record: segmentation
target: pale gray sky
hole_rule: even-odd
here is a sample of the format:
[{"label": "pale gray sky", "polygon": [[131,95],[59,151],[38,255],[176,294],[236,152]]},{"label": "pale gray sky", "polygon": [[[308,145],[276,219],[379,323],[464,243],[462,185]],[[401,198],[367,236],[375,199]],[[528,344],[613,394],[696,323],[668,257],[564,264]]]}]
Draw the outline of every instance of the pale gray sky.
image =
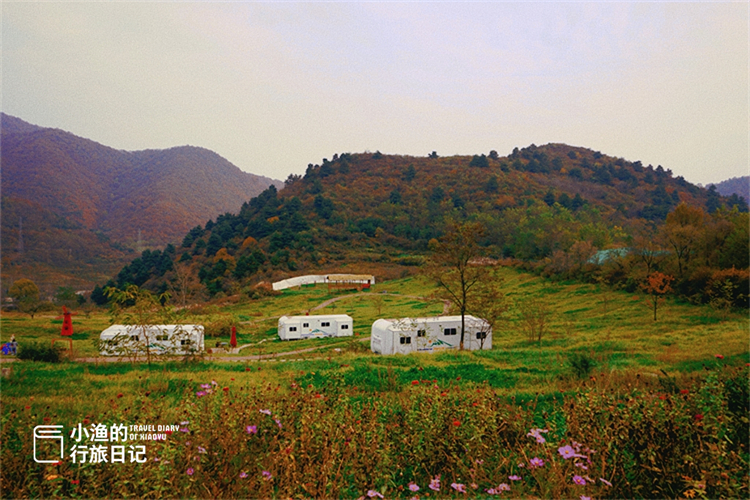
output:
[{"label": "pale gray sky", "polygon": [[479,3],[422,2],[230,3],[30,3],[2,1],[2,111],[37,125],[59,128],[118,149],[136,150],[192,144],[213,150],[244,170],[282,180],[335,153],[371,151],[421,156],[435,150],[441,155],[486,153],[493,149],[505,156],[516,146],[562,142],[669,169],[692,182],[709,183],[748,173],[748,3],[683,3],[679,2]]}]

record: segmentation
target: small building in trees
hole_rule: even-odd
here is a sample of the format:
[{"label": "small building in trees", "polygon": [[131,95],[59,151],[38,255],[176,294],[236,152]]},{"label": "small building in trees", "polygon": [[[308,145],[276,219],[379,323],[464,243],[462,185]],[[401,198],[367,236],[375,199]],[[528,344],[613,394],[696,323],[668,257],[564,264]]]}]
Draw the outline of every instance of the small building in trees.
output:
[{"label": "small building in trees", "polygon": [[281,340],[288,340],[329,337],[341,337],[353,335],[353,320],[351,316],[343,314],[328,314],[330,315],[282,316],[278,322],[278,335]]},{"label": "small building in trees", "polygon": [[[440,316],[438,317],[389,319],[378,319],[373,323],[371,331],[371,349],[373,353],[386,355],[395,354],[408,354],[414,352],[426,352],[431,353],[460,348],[461,316]],[[492,349],[492,332],[487,321],[483,319],[466,315],[465,320],[465,331],[464,348],[469,350]]]}]

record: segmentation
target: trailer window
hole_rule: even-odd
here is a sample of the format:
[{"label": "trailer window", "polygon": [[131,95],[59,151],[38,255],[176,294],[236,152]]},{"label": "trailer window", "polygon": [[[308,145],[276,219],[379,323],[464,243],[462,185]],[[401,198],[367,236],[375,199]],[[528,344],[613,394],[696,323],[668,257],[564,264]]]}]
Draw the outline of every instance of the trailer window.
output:
[{"label": "trailer window", "polygon": [[422,329],[417,331],[417,337],[425,337],[426,335],[426,330]]},{"label": "trailer window", "polygon": [[349,325],[347,324],[343,324],[342,326],[341,324],[341,329],[343,330],[347,330],[349,329]]},{"label": "trailer window", "polygon": [[181,346],[189,345],[193,342],[189,339],[185,339],[181,340]]},{"label": "trailer window", "polygon": [[309,327],[309,323],[303,323],[303,328],[307,328]]},{"label": "trailer window", "polygon": [[400,344],[411,344],[411,337],[400,337]]},{"label": "trailer window", "polygon": [[321,325],[321,327],[328,327],[330,326],[330,322],[322,322]]},{"label": "trailer window", "polygon": [[291,326],[288,328],[290,332],[295,332],[297,331],[297,327],[291,327]]},{"label": "trailer window", "polygon": [[131,338],[129,339],[136,341],[140,340],[138,335],[133,335],[129,337]]},{"label": "trailer window", "polygon": [[158,335],[155,337],[157,341],[164,341],[169,340],[169,335],[165,335],[167,334],[163,335]]},{"label": "trailer window", "polygon": [[487,336],[487,332],[477,332],[476,337],[478,339],[485,339]]},{"label": "trailer window", "polygon": [[457,335],[457,329],[455,328],[447,328],[445,329],[444,330],[444,335],[446,336]]}]

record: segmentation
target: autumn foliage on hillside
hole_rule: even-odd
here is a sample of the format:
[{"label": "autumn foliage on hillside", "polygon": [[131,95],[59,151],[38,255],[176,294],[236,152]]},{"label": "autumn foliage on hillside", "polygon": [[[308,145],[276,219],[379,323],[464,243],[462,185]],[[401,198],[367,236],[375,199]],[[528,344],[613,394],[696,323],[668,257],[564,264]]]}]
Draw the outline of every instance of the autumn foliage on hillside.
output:
[{"label": "autumn foliage on hillside", "polygon": [[[280,193],[273,186],[243,205],[238,214],[225,214],[187,232],[180,246],[158,254],[150,252],[123,269],[112,283],[121,286],[130,283],[166,290],[178,272],[192,274],[199,295],[210,297],[240,293],[251,283],[310,272],[333,270],[353,263],[365,271],[368,263],[407,267],[420,265],[431,240],[441,236],[450,222],[476,221],[485,228],[481,244],[487,257],[512,259],[547,276],[605,281],[634,291],[656,270],[675,277],[674,290],[697,301],[710,301],[708,285],[719,271],[734,268],[741,273],[748,268],[747,206],[743,200],[723,198],[713,190],[702,189],[663,169],[564,145],[552,144],[516,149],[505,158],[492,151],[488,155],[408,157],[375,153],[335,155],[318,165],[310,164],[304,176],[291,175]],[[167,252],[173,267],[159,264]],[[733,277],[740,289],[745,286],[740,275]]]},{"label": "autumn foliage on hillside", "polygon": [[[278,181],[246,173],[211,151],[187,146],[169,149],[132,152],[116,150],[61,130],[38,127],[2,113],[2,194],[4,207],[2,221],[3,273],[6,282],[20,276],[57,286],[69,285],[84,289],[113,274],[133,257],[127,253],[144,248],[161,247],[170,242],[179,241],[190,228],[224,212],[238,210],[243,203]],[[19,246],[19,226],[26,247],[23,254],[14,251]]]},{"label": "autumn foliage on hillside", "polygon": [[277,181],[244,172],[217,154],[202,148],[185,146],[164,150],[151,150],[132,152],[117,150],[57,129],[36,127],[2,113],[2,161],[3,195],[32,201],[47,210],[87,229],[101,232],[114,241],[134,247],[140,235],[143,244],[161,246],[179,239],[192,227],[224,212],[238,210],[241,204]]}]

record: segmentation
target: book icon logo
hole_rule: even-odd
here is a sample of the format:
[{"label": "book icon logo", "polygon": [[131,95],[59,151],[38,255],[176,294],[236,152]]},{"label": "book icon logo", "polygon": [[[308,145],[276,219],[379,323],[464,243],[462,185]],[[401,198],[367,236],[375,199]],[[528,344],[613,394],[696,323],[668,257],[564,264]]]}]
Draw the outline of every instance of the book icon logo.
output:
[{"label": "book icon logo", "polygon": [[38,463],[55,463],[63,460],[64,450],[64,439],[62,431],[64,425],[40,425],[33,428],[34,446],[34,460]]}]

